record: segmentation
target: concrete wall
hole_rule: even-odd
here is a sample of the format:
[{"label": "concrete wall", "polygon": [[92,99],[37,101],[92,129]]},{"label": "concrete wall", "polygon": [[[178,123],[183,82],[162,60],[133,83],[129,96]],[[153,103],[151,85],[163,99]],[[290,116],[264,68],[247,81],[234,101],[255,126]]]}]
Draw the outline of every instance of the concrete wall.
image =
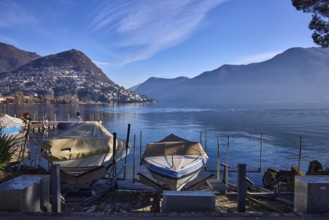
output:
[{"label": "concrete wall", "polygon": [[49,205],[50,180],[48,175],[23,175],[16,178],[10,180],[4,183],[0,184],[0,211],[9,211],[32,212],[36,212],[45,211],[47,206]]}]

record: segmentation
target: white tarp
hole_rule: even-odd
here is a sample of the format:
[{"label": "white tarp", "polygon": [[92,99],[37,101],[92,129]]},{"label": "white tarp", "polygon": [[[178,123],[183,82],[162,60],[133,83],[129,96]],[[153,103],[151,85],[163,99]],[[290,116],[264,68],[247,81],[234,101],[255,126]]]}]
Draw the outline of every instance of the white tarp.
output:
[{"label": "white tarp", "polygon": [[[113,141],[114,137],[101,123],[97,122],[82,122],[78,123],[62,133],[52,138],[47,140],[42,143],[42,152],[48,152],[42,155],[47,159],[52,161],[73,159],[82,158],[95,155],[99,155],[113,152]],[[124,143],[117,140],[116,144],[117,150],[124,147]]]},{"label": "white tarp", "polygon": [[0,114],[0,126],[2,129],[2,134],[18,134],[21,129],[21,128],[23,124],[22,120],[18,118],[12,117],[6,114]]},{"label": "white tarp", "polygon": [[6,127],[17,126],[21,126],[22,124],[22,120],[18,118],[12,117],[6,114],[0,114],[0,127]]}]

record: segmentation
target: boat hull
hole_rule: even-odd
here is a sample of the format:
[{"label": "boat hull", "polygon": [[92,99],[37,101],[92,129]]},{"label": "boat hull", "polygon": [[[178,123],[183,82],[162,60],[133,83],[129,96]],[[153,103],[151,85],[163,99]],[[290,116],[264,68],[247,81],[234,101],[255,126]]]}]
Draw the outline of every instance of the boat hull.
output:
[{"label": "boat hull", "polygon": [[[113,154],[112,152],[110,153],[90,156],[82,158],[67,160],[54,161],[51,163],[55,164],[59,164],[62,170],[71,175],[77,176],[87,172],[92,168],[97,167],[103,166],[106,167],[110,165],[113,161]],[[116,160],[117,162],[129,154],[130,148],[128,148],[126,153],[125,147],[116,152]]]},{"label": "boat hull", "polygon": [[144,166],[148,169],[151,175],[156,182],[164,188],[166,188],[179,191],[188,183],[195,179],[198,175],[200,171],[205,164],[207,160],[205,157],[197,156],[185,155],[177,155],[173,156],[171,161],[170,159],[171,157],[162,156],[147,158],[145,158],[143,162]]}]

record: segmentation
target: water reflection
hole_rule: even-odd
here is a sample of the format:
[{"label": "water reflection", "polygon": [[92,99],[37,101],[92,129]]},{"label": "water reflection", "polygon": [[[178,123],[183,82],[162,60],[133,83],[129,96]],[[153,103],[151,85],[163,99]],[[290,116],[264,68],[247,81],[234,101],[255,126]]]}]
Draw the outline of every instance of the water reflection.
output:
[{"label": "water reflection", "polygon": [[[182,107],[176,106],[167,106],[156,104],[130,104],[128,105],[0,105],[0,109],[5,113],[19,116],[24,112],[29,112],[34,121],[42,119],[72,121],[76,120],[76,112],[80,112],[82,120],[95,120],[102,121],[105,127],[111,132],[117,132],[119,137],[126,138],[127,124],[131,123],[131,134],[130,142],[133,143],[133,136],[136,135],[137,150],[140,146],[140,135],[142,131],[142,149],[148,143],[159,140],[172,133],[193,141],[200,141],[200,131],[203,145],[207,144],[207,151],[210,157],[208,164],[209,168],[216,169],[217,137],[220,137],[220,160],[225,163],[226,153],[227,137],[230,136],[230,164],[232,169],[236,169],[238,163],[247,163],[247,169],[255,170],[259,168],[260,133],[263,132],[263,168],[271,167],[289,170],[292,165],[297,166],[299,141],[299,137],[303,135],[302,168],[306,172],[309,161],[317,159],[324,164],[328,163],[329,139],[329,107],[320,105],[292,106],[267,105],[247,107],[243,106],[208,108]],[[261,175],[251,173],[247,175],[259,180]],[[207,131],[207,143],[205,143],[205,131]],[[139,159],[139,150],[136,151],[137,157]],[[131,155],[128,162],[132,163]]]}]

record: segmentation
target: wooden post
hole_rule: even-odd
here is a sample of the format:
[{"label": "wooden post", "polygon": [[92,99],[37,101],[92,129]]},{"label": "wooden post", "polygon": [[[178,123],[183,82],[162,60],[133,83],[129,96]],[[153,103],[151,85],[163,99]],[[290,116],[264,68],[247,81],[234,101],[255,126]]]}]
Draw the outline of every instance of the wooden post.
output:
[{"label": "wooden post", "polygon": [[126,177],[127,159],[129,145],[130,131],[131,124],[128,124],[127,135],[125,146],[125,163],[124,167],[125,165],[124,172],[124,179],[123,177],[124,181]]},{"label": "wooden post", "polygon": [[21,160],[23,160],[26,149],[28,146],[29,142],[29,138],[30,130],[31,120],[28,115],[28,117],[27,117],[26,121],[26,125],[25,123],[26,129],[26,133],[25,131],[24,137],[23,150],[22,148],[19,154],[19,169],[21,166]]},{"label": "wooden post", "polygon": [[238,185],[237,189],[238,193],[237,210],[239,212],[245,212],[246,198],[246,189],[247,191],[246,182],[246,164],[238,164]]},{"label": "wooden post", "polygon": [[55,165],[51,165],[50,175],[51,187],[51,198],[52,212],[61,212],[61,202],[60,195],[61,191],[60,186],[60,165],[58,164],[53,164]]},{"label": "wooden post", "polygon": [[217,180],[220,180],[220,138],[218,135],[217,140]]},{"label": "wooden post", "polygon": [[133,160],[133,184],[135,181],[135,168],[136,154],[136,136],[134,133],[134,145]]},{"label": "wooden post", "polygon": [[298,160],[298,176],[300,172],[300,167],[301,157],[302,143],[302,138],[300,135],[299,153]]},{"label": "wooden post", "polygon": [[262,170],[262,146],[263,138],[263,134],[261,131],[260,145],[260,157],[259,172],[263,171]]}]

